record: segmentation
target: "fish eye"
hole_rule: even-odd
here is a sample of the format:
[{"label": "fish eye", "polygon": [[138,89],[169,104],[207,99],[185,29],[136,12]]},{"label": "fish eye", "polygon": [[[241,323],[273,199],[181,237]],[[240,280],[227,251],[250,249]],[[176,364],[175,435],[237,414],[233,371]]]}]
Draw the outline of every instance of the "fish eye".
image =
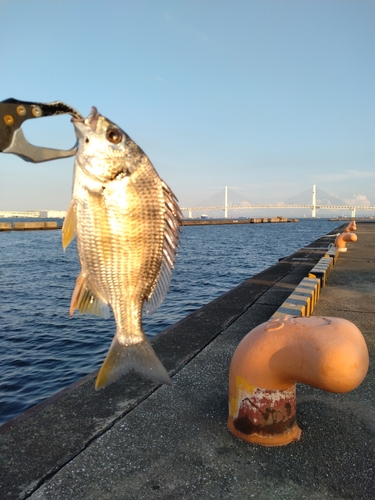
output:
[{"label": "fish eye", "polygon": [[120,143],[122,139],[122,135],[121,131],[117,128],[113,127],[111,127],[107,129],[106,136],[107,140],[114,144],[116,144]]}]

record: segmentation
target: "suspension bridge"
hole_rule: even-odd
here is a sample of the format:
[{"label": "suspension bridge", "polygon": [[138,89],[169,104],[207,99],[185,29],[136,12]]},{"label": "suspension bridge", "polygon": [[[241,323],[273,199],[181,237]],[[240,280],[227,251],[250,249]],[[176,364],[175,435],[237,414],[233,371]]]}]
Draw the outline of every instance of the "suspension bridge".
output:
[{"label": "suspension bridge", "polygon": [[180,207],[182,211],[188,212],[188,217],[193,219],[193,213],[197,211],[202,211],[219,210],[224,211],[224,218],[228,218],[228,210],[244,210],[267,209],[311,209],[311,218],[315,218],[318,210],[350,211],[352,218],[356,216],[356,210],[375,211],[375,206],[336,205],[328,204],[317,204],[316,197],[316,185],[313,185],[312,192],[312,199],[311,204],[257,204],[235,205],[228,205],[228,189],[226,185],[224,192],[224,205],[208,206]]}]

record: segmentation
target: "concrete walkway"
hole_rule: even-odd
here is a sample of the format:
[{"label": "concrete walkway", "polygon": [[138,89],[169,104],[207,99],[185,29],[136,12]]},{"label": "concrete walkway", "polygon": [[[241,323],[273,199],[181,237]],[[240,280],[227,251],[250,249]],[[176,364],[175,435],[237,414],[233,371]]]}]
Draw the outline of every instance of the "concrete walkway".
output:
[{"label": "concrete walkway", "polygon": [[302,430],[301,440],[283,447],[267,448],[249,444],[232,436],[226,428],[228,398],[227,391],[229,362],[236,347],[246,333],[269,318],[325,252],[333,237],[324,237],[241,285],[172,327],[156,338],[154,345],[162,361],[173,376],[173,387],[158,387],[134,374],[129,374],[105,390],[94,392],[94,374],[0,429],[2,498],[62,499],[238,499],[371,499],[375,499],[375,377],[374,368],[375,346],[374,322],[375,300],[375,223],[357,223],[358,242],[348,245],[348,252],[341,254],[323,290],[314,314],[346,318],[356,324],[366,339],[371,357],[369,373],[360,387],[348,394],[331,394],[300,384],[297,391],[297,421]]}]

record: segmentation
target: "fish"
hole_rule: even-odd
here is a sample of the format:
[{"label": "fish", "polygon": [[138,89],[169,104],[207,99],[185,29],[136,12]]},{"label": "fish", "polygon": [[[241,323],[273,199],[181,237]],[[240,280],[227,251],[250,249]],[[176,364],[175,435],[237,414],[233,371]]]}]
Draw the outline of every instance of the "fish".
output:
[{"label": "fish", "polygon": [[116,322],[116,331],[106,357],[99,371],[95,385],[97,390],[107,386],[129,371],[134,370],[157,383],[171,385],[169,374],[157,356],[143,330],[142,323],[142,312],[153,312],[161,305],[168,290],[178,248],[182,215],[176,197],[166,183],[160,178],[146,154],[121,128],[99,113],[93,106],[87,118],[72,118],[78,142],[78,148],[75,161],[72,197],[62,228],[62,245],[65,250],[75,236],[81,269],[71,298],[70,315],[77,309],[82,314],[94,314],[108,319],[111,308]]}]

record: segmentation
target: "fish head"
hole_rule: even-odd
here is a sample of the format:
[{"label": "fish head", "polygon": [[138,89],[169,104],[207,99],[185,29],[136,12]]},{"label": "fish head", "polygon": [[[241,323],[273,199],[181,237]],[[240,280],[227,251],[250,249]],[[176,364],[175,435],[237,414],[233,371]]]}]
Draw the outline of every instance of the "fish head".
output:
[{"label": "fish head", "polygon": [[88,175],[104,182],[114,180],[120,176],[129,175],[126,158],[129,156],[129,147],[133,142],[122,129],[105,117],[100,115],[96,107],[93,107],[88,117],[84,119],[74,118],[72,120],[78,140],[78,148],[77,157],[81,159],[80,163]]}]

